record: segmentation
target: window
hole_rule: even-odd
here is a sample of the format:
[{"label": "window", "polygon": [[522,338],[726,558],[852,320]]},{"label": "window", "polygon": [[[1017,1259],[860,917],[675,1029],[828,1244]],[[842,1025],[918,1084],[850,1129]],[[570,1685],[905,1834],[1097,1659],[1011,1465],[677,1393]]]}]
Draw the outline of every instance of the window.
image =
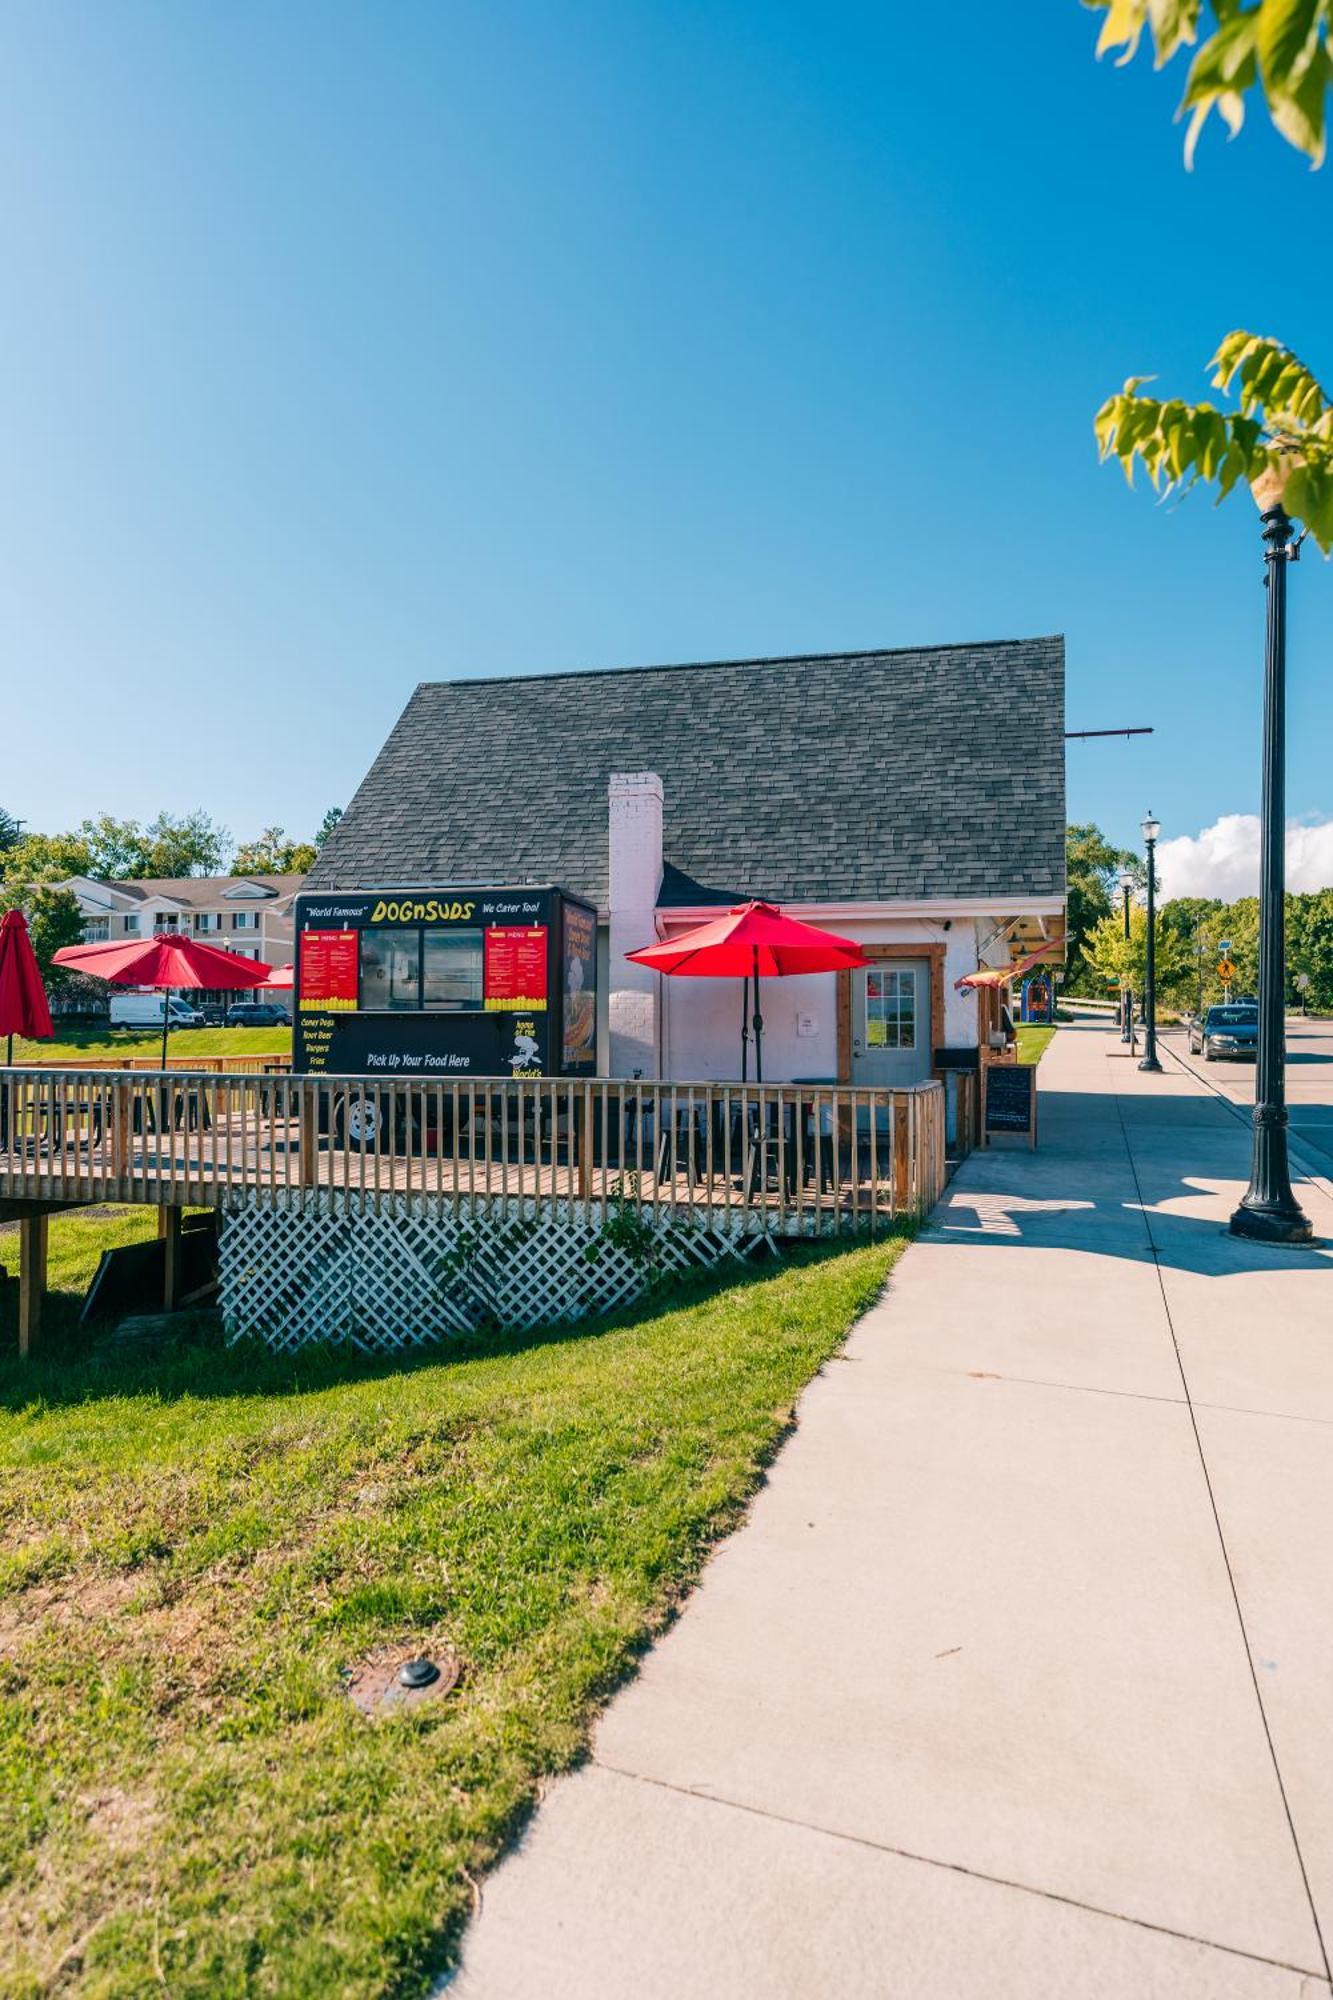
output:
[{"label": "window", "polygon": [[483,933],[479,930],[435,931],[384,925],[360,932],[360,1008],[369,1011],[465,1011],[483,1006]]},{"label": "window", "polygon": [[483,939],[481,931],[428,932],[423,933],[423,958],[422,1007],[433,1010],[458,1010],[481,1007],[483,1000]]},{"label": "window", "polygon": [[254,911],[232,913],[231,920],[231,927],[233,931],[258,930],[260,921],[258,912]]},{"label": "window", "polygon": [[124,935],[129,936],[138,936],[140,927],[140,919],[138,913],[128,913],[122,918]]},{"label": "window", "polygon": [[420,977],[421,933],[416,929],[379,927],[362,930],[360,937],[360,966],[361,1008],[371,1011],[414,1011],[420,1008]]},{"label": "window", "polygon": [[894,1049],[913,1049],[916,1044],[916,977],[913,971],[879,968],[868,970],[866,977],[866,1046]]}]

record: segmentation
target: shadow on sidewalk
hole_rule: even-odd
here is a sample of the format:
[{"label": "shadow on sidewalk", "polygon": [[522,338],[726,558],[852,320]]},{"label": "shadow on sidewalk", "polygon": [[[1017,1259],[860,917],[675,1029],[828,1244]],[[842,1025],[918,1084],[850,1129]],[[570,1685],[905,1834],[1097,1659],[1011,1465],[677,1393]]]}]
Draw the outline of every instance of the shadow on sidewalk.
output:
[{"label": "shadow on sidewalk", "polygon": [[[1040,1144],[1036,1150],[993,1148],[971,1154],[934,1211],[921,1241],[990,1249],[1021,1247],[1084,1252],[1091,1258],[1120,1257],[1220,1278],[1259,1271],[1299,1270],[1333,1276],[1333,1247],[1326,1242],[1298,1250],[1258,1244],[1231,1236],[1225,1225],[1249,1178],[1249,1134],[1216,1098],[1194,1094],[1117,1100],[1107,1093],[1054,1091],[1042,1099]],[[1318,1188],[1294,1176],[1298,1198],[1319,1227],[1328,1228],[1328,1201]]]}]

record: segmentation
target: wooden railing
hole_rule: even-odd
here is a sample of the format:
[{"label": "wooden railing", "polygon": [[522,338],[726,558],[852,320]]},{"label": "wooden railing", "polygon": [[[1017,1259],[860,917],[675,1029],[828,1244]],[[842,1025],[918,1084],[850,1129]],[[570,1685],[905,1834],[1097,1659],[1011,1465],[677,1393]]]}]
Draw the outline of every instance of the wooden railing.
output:
[{"label": "wooden railing", "polygon": [[936,1200],[946,1180],[945,1101],[938,1082],[897,1090],[560,1079],[420,1081],[211,1072],[86,1069],[0,1069],[0,1198],[78,1201],[115,1200],[208,1205],[248,1190],[286,1199],[328,1188],[370,1198],[406,1194],[461,1208],[483,1204],[518,1214],[535,1199],[572,1201],[587,1213],[650,1212],[655,1220],[700,1210],[760,1214],[782,1233],[835,1233],[923,1212]]},{"label": "wooden railing", "polygon": [[[290,1068],[290,1055],[276,1052],[211,1056],[206,1066],[189,1057],[168,1056],[166,1071],[173,1073],[245,1074],[282,1072]],[[75,1063],[53,1063],[39,1059],[13,1064],[14,1069],[28,1072],[81,1074],[90,1071],[121,1071],[161,1074],[164,1067],[157,1055],[135,1056],[84,1057]]]}]

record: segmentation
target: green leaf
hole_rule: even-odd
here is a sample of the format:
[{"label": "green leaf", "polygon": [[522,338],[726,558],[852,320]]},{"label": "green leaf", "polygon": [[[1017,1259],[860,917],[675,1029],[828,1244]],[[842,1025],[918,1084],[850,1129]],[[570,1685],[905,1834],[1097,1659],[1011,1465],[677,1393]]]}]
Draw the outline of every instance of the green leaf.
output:
[{"label": "green leaf", "polygon": [[1326,53],[1321,49],[1316,52],[1317,58],[1304,73],[1289,94],[1278,95],[1270,88],[1268,92],[1269,111],[1274,126],[1289,143],[1310,157],[1312,168],[1317,169],[1323,164],[1326,148],[1326,97],[1333,68]]},{"label": "green leaf", "polygon": [[1147,0],[1155,48],[1155,67],[1162,68],[1183,44],[1192,44],[1197,38],[1198,21],[1201,11],[1201,0]]},{"label": "green leaf", "polygon": [[1275,94],[1289,96],[1306,72],[1318,47],[1321,17],[1324,11],[1322,0],[1263,0],[1252,18],[1255,24],[1257,51],[1266,89],[1271,99]]},{"label": "green leaf", "polygon": [[1283,502],[1288,512],[1301,521],[1326,557],[1333,549],[1333,464],[1311,463],[1297,468],[1288,476]]},{"label": "green leaf", "polygon": [[1098,58],[1114,49],[1123,48],[1125,52],[1119,59],[1122,64],[1131,60],[1136,52],[1147,18],[1147,0],[1087,0],[1087,4],[1105,8],[1107,18],[1103,24],[1096,48]]}]

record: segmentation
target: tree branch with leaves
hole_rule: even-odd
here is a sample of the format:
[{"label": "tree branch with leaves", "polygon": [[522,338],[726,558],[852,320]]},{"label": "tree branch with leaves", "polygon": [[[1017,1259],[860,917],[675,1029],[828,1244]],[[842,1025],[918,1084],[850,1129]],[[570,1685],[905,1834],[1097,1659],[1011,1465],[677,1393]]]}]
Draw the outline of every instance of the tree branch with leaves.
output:
[{"label": "tree branch with leaves", "polygon": [[1310,370],[1279,341],[1238,330],[1227,335],[1212,360],[1213,386],[1235,396],[1235,407],[1224,410],[1209,402],[1191,404],[1178,399],[1162,400],[1141,392],[1151,377],[1134,377],[1104,403],[1094,422],[1101,460],[1117,459],[1131,483],[1136,465],[1141,464],[1161,496],[1187,491],[1200,481],[1214,486],[1219,502],[1244,481],[1262,510],[1279,505],[1304,525],[1326,556],[1333,548],[1333,404]]},{"label": "tree branch with leaves", "polygon": [[1197,142],[1210,114],[1216,109],[1233,138],[1244,122],[1247,94],[1260,92],[1273,127],[1318,167],[1326,150],[1327,96],[1333,85],[1333,0],[1259,0],[1247,7],[1238,0],[1190,0],[1084,0],[1084,4],[1106,15],[1097,46],[1098,56],[1115,51],[1121,66],[1135,58],[1146,30],[1152,39],[1156,68],[1164,67],[1182,48],[1195,47],[1178,116],[1189,118],[1185,142],[1186,165],[1191,167]]}]

